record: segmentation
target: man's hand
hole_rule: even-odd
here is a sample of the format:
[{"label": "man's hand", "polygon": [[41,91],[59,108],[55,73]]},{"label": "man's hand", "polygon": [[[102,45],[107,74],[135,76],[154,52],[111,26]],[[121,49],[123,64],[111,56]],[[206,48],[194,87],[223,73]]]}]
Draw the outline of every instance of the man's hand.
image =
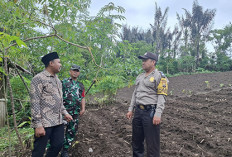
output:
[{"label": "man's hand", "polygon": [[129,111],[126,115],[127,118],[130,119],[132,118],[133,112],[131,111]]},{"label": "man's hand", "polygon": [[81,116],[85,113],[85,109],[82,109],[80,112],[80,116]]},{"label": "man's hand", "polygon": [[69,121],[73,120],[72,116],[69,114],[67,114],[64,116],[67,122],[71,122]]},{"label": "man's hand", "polygon": [[44,127],[41,126],[41,127],[36,128],[35,131],[35,136],[38,137],[45,136],[46,133]]},{"label": "man's hand", "polygon": [[161,120],[161,118],[159,117],[154,116],[153,119],[153,124],[156,125],[160,124]]}]

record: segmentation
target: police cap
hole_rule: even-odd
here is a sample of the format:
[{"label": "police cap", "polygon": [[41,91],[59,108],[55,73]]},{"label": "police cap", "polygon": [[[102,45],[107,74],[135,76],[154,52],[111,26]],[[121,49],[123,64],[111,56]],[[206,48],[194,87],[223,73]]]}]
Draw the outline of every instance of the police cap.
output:
[{"label": "police cap", "polygon": [[138,56],[139,59],[151,59],[157,61],[158,61],[158,58],[156,54],[150,52],[146,52],[143,56]]}]

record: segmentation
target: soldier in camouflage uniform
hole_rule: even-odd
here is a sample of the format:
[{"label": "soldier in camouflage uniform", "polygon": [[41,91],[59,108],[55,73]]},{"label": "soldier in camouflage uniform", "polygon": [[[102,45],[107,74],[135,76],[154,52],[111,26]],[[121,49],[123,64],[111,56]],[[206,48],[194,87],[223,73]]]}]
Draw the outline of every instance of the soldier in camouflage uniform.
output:
[{"label": "soldier in camouflage uniform", "polygon": [[85,91],[84,86],[81,82],[77,81],[77,79],[80,74],[80,67],[76,65],[72,65],[70,71],[70,76],[72,77],[67,78],[62,81],[63,97],[64,106],[72,117],[73,117],[73,121],[72,121],[68,123],[67,124],[65,135],[64,145],[63,146],[62,157],[68,157],[68,149],[71,145],[74,139],[77,132],[78,128],[79,115],[83,115],[85,111]]}]

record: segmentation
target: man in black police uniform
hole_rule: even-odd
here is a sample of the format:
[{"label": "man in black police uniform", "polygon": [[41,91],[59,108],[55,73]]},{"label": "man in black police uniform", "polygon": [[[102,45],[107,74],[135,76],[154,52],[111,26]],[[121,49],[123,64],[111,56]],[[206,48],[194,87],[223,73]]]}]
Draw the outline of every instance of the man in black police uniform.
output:
[{"label": "man in black police uniform", "polygon": [[142,56],[137,57],[143,60],[142,67],[145,72],[139,75],[136,79],[136,86],[132,96],[131,103],[129,107],[128,112],[126,115],[128,119],[131,119],[133,114],[133,110],[135,107],[134,117],[132,123],[132,137],[133,157],[144,157],[144,139],[146,140],[147,150],[147,157],[160,157],[160,131],[161,115],[164,109],[164,105],[166,100],[168,85],[168,80],[164,74],[156,69],[155,66],[158,60],[158,56],[151,52],[147,52]]}]

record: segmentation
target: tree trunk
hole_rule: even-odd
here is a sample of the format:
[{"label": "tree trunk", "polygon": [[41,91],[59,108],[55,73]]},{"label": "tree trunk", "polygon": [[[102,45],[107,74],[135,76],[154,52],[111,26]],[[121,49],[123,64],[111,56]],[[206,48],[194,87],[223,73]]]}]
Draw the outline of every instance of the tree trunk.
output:
[{"label": "tree trunk", "polygon": [[196,61],[196,70],[198,68],[199,64],[199,39],[197,42],[197,47],[196,52],[197,50]]},{"label": "tree trunk", "polygon": [[10,82],[8,68],[7,61],[7,59],[4,54],[4,67],[6,75],[6,78],[7,86],[9,90],[10,98],[12,107],[12,111],[14,124],[14,128],[20,144],[22,148],[22,149],[24,153],[24,148],[22,140],[20,134],[19,134],[16,120],[15,109],[13,94]]},{"label": "tree trunk", "polygon": [[0,101],[0,128],[5,126],[6,114],[6,104],[5,99],[1,98]]}]

